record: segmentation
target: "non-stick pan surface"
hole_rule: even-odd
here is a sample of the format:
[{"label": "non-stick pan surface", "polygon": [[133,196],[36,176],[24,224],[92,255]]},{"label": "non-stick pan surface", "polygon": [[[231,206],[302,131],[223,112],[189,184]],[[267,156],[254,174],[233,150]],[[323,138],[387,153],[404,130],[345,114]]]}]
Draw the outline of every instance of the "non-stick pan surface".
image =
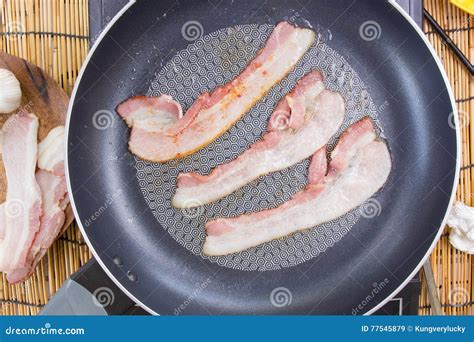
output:
[{"label": "non-stick pan surface", "polygon": [[[72,201],[83,232],[96,257],[124,291],[150,311],[161,314],[346,314],[371,312],[397,290],[417,269],[437,238],[457,180],[458,142],[452,99],[438,64],[420,34],[391,3],[383,1],[361,1],[327,0],[303,2],[299,1],[207,1],[141,0],[129,7],[100,40],[84,70],[74,95],[68,122],[67,165]],[[137,176],[136,160],[127,150],[128,128],[114,113],[116,105],[133,94],[146,94],[155,75],[176,53],[191,44],[183,34],[183,24],[190,22],[199,22],[205,34],[238,25],[261,24],[273,25],[296,14],[307,24],[330,33],[332,39],[326,43],[347,61],[363,81],[377,109],[378,117],[391,151],[394,166],[387,184],[374,198],[379,203],[376,214],[360,218],[345,236],[317,256],[295,266],[265,271],[240,270],[222,266],[193,253],[178,243],[158,222],[144,198]],[[368,24],[376,35],[363,31]]]}]

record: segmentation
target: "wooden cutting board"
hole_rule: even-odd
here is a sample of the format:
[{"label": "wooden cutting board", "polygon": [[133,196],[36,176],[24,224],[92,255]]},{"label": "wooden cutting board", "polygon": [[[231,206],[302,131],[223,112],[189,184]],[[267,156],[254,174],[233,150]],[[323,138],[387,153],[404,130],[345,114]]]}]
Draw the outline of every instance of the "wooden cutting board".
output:
[{"label": "wooden cutting board", "polygon": [[[49,132],[52,128],[65,124],[69,99],[68,96],[60,86],[40,68],[30,63],[25,60],[8,54],[0,52],[0,68],[7,69],[14,73],[21,85],[22,95],[22,103],[20,108],[12,114],[0,114],[0,128],[11,115],[20,111],[29,113],[33,113],[39,118],[39,126],[38,141],[41,141]],[[3,160],[0,163],[0,203],[5,201],[7,185],[5,171],[3,165]],[[73,214],[69,205],[66,211],[66,227],[73,221]]]}]

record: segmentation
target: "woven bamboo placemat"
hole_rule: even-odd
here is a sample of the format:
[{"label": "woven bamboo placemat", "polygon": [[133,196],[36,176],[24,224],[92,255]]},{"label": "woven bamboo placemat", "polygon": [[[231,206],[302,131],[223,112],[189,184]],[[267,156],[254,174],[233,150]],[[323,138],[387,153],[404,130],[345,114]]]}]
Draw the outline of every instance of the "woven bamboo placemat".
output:
[{"label": "woven bamboo placemat", "polygon": [[[0,50],[24,58],[41,67],[55,79],[70,94],[72,88],[89,48],[88,0],[0,0]],[[54,243],[32,277],[24,283],[12,286],[7,283],[4,276],[0,277],[0,315],[35,315],[67,278],[84,264],[92,256],[74,223],[62,237]],[[446,231],[431,256],[434,273],[442,305],[446,314],[473,314],[474,272],[471,256],[457,251],[450,246]],[[472,171],[470,166],[474,161],[474,148],[471,152],[471,115],[474,111],[474,81],[455,56],[442,42],[426,21],[423,25],[424,31],[442,60],[447,72],[457,100],[462,126],[462,163],[463,167],[457,199],[469,205],[474,205],[472,197]],[[474,55],[474,19],[453,6],[446,0],[426,0],[424,6],[447,31],[455,42],[472,61]],[[422,294],[420,298],[420,314],[432,314],[426,291],[426,286],[422,286]]]},{"label": "woven bamboo placemat", "polygon": [[[461,124],[462,150],[462,168],[459,187],[457,193],[457,199],[469,205],[474,205],[473,192],[473,181],[474,171],[471,167],[474,162],[474,151],[471,135],[474,140],[474,124],[473,120],[474,108],[474,79],[450,49],[442,41],[425,19],[423,29],[431,43],[442,60],[455,95]],[[473,297],[474,291],[473,275],[474,268],[472,256],[458,251],[451,246],[448,239],[448,230],[446,230],[431,256],[431,261],[436,282],[438,286],[438,292],[444,312],[448,315],[474,315]],[[451,4],[446,0],[425,0],[424,6],[445,30],[456,44],[471,61],[474,59],[474,18]],[[422,292],[420,300],[420,314],[432,314],[426,290],[426,286],[422,286]]]},{"label": "woven bamboo placemat", "polygon": [[[0,50],[24,58],[39,66],[50,75],[70,94],[81,66],[89,50],[89,33],[88,0],[0,0]],[[65,280],[89,259],[91,255],[78,230],[74,224],[55,242],[41,262],[32,277],[24,283],[12,286],[7,283],[4,274],[0,279],[0,315],[33,315],[38,313],[40,309],[57,290]]]}]

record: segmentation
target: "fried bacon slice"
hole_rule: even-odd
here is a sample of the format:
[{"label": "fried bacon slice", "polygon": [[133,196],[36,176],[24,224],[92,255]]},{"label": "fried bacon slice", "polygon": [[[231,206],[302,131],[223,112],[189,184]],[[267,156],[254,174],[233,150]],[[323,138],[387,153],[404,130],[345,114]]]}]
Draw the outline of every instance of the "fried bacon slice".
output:
[{"label": "fried bacon slice", "polygon": [[275,208],[263,211],[240,216],[235,218],[222,218],[211,221],[206,224],[207,237],[202,252],[207,255],[225,255],[241,251],[275,239],[282,238],[293,233],[310,228],[337,218],[362,204],[377,192],[385,183],[390,173],[392,165],[389,151],[385,142],[377,138],[372,121],[367,117],[347,128],[331,156],[332,159],[328,167],[324,148],[314,154],[309,169],[309,183],[305,189],[296,194],[287,202]]},{"label": "fried bacon slice", "polygon": [[142,96],[134,97],[120,104],[116,110],[131,129],[129,144],[130,151],[140,158],[154,162],[164,162],[191,154],[209,144],[225,132],[237,121],[276,84],[291,71],[315,41],[315,32],[309,29],[296,27],[286,22],[281,22],[275,27],[266,44],[240,75],[232,81],[216,89],[211,93],[205,93],[200,96],[184,115],[181,106],[169,96],[165,95],[150,98]]}]

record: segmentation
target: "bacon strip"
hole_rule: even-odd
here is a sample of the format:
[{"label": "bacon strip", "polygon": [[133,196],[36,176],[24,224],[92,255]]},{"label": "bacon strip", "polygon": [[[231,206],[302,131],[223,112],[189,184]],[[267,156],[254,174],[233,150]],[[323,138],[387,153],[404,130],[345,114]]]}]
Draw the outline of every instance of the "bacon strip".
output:
[{"label": "bacon strip", "polygon": [[202,253],[209,255],[225,255],[241,251],[275,239],[281,238],[298,231],[310,228],[337,218],[355,208],[371,197],[384,185],[391,171],[391,159],[386,143],[376,137],[371,119],[366,118],[353,125],[344,133],[332,155],[332,159],[326,177],[326,157],[323,149],[317,152],[314,156],[309,169],[309,184],[304,190],[294,195],[292,199],[276,208],[233,218],[224,218],[211,221],[206,224],[207,236]]},{"label": "bacon strip", "polygon": [[64,136],[65,130],[64,126],[57,126],[50,131],[45,139],[38,144],[38,168],[48,171],[58,176],[64,176]]},{"label": "bacon strip", "polygon": [[3,239],[0,244],[0,271],[7,272],[24,266],[27,260],[27,256],[40,225],[41,205],[41,194],[35,178],[35,173],[37,158],[37,143],[38,119],[34,114],[22,115],[17,114],[10,117],[3,126],[3,160],[8,182],[6,200],[4,205],[5,215],[5,226]]},{"label": "bacon strip", "polygon": [[323,77],[318,71],[312,71],[300,80],[293,91],[280,101],[270,119],[268,132],[257,142],[236,159],[226,164],[221,165],[214,169],[210,175],[204,176],[194,173],[185,173],[178,176],[178,187],[172,203],[176,207],[181,208],[206,204],[224,197],[263,175],[287,168],[309,157],[328,142],[342,124],[344,115],[344,101],[339,94],[324,90]]},{"label": "bacon strip", "polygon": [[48,249],[53,243],[60,233],[65,221],[65,216],[64,209],[68,202],[64,202],[60,205],[64,199],[68,199],[67,194],[67,186],[63,175],[59,177],[50,172],[41,169],[36,172],[36,179],[41,191],[42,197],[42,212],[40,228],[29,251],[24,267],[20,267],[7,272],[7,280],[11,283],[16,283],[29,277],[34,271],[37,264],[46,253]]},{"label": "bacon strip", "polygon": [[315,34],[313,30],[295,27],[286,22],[281,22],[275,28],[264,47],[256,57],[236,79],[212,92],[201,95],[183,117],[180,105],[168,96],[164,95],[156,98],[136,97],[129,99],[117,107],[117,112],[132,129],[129,144],[130,151],[139,157],[143,159],[155,162],[163,162],[186,156],[206,146],[226,131],[238,120],[277,83],[289,73],[315,41]]},{"label": "bacon strip", "polygon": [[40,226],[31,246],[28,251],[26,261],[24,265],[7,271],[7,280],[11,283],[16,283],[29,277],[34,271],[37,264],[46,253],[48,249],[59,235],[65,222],[65,215],[64,211],[69,201],[64,173],[64,126],[58,126],[50,131],[45,139],[38,144],[38,165],[39,169],[36,172],[35,177],[41,193],[42,205],[42,213],[40,219]]}]

